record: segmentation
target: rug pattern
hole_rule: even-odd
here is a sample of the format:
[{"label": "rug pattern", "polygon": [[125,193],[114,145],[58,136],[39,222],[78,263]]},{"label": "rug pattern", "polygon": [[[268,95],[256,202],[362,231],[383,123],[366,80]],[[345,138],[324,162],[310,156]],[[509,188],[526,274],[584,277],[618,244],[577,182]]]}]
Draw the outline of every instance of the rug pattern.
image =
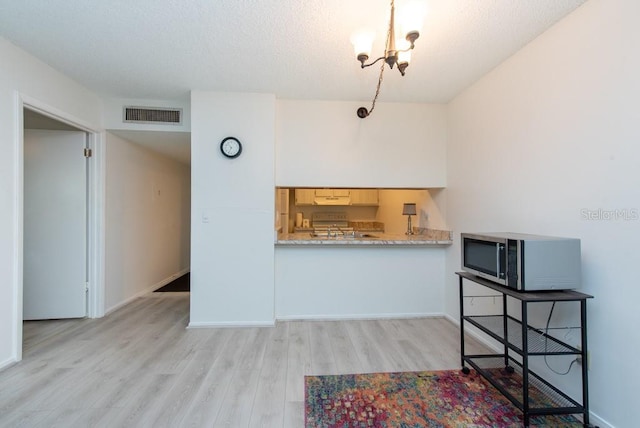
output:
[{"label": "rug pattern", "polygon": [[[394,427],[411,428],[425,427],[434,428],[457,428],[480,427],[503,428],[521,427],[523,423],[522,413],[505,398],[491,385],[474,371],[465,376],[458,370],[445,371],[384,373],[305,377],[305,427],[310,428],[360,428],[371,427],[390,428]],[[531,417],[530,427],[582,427],[581,423],[571,415]]]}]

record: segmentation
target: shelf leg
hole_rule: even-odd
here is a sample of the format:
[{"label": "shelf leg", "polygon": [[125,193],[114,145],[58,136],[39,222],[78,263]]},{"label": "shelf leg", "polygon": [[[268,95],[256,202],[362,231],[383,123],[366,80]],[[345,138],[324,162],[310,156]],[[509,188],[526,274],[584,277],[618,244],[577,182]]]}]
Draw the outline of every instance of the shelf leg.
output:
[{"label": "shelf leg", "polygon": [[583,413],[583,421],[586,426],[590,426],[589,419],[589,409],[588,386],[588,363],[587,357],[588,353],[587,348],[587,312],[586,299],[582,299],[580,302],[581,308],[581,332],[582,366],[582,393],[583,397],[582,402],[584,412]]},{"label": "shelf leg", "polygon": [[529,427],[529,382],[528,359],[528,324],[527,301],[521,301],[522,347],[522,371],[523,369],[522,380],[523,389],[522,394],[525,426]]},{"label": "shelf leg", "polygon": [[463,296],[464,298],[463,289],[463,278],[459,276],[459,291],[460,313],[460,346],[461,366],[464,370],[465,366],[464,356],[465,354],[464,329],[464,307]]},{"label": "shelf leg", "polygon": [[508,339],[509,335],[508,334],[508,329],[507,310],[508,306],[507,301],[507,294],[502,294],[503,302],[503,307],[502,311],[503,315],[503,328],[504,362],[505,368],[509,366],[509,362],[508,355],[509,357]]}]

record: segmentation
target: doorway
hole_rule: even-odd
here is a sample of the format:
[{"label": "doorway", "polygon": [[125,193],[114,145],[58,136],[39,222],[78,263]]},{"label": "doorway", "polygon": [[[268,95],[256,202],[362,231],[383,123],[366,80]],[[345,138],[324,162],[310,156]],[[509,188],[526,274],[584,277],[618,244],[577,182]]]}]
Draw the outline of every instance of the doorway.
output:
[{"label": "doorway", "polygon": [[87,212],[88,142],[88,133],[24,108],[23,117],[23,144],[24,149],[23,188],[23,320],[82,318],[87,315]]},{"label": "doorway", "polygon": [[[101,214],[104,201],[103,180],[103,146],[100,133],[91,126],[59,110],[24,95],[20,94],[17,102],[18,116],[16,123],[16,148],[18,154],[16,158],[16,183],[19,202],[16,216],[18,236],[16,242],[17,275],[14,279],[14,354],[16,362],[22,360],[23,334],[23,321],[25,317],[24,298],[27,291],[24,286],[25,276],[25,237],[25,197],[25,190],[29,190],[25,183],[25,129],[36,127],[54,128],[58,131],[78,132],[82,135],[83,145],[88,147],[93,155],[86,161],[83,184],[85,200],[84,211],[85,225],[83,252],[84,265],[83,298],[84,304],[78,316],[94,318],[104,316],[104,276],[103,272],[104,220]],[[46,121],[47,125],[33,125],[34,118]],[[84,147],[81,154],[84,156]]]}]

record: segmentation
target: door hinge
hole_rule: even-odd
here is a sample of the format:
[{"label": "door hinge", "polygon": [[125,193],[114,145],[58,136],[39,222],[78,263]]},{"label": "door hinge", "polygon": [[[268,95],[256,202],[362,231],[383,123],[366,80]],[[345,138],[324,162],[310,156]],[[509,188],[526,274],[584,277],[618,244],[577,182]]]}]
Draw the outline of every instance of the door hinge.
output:
[{"label": "door hinge", "polygon": [[85,292],[88,293],[89,291],[89,284],[87,281],[85,284]]},{"label": "door hinge", "polygon": [[89,148],[84,148],[84,156],[88,158],[92,156],[92,150]]}]

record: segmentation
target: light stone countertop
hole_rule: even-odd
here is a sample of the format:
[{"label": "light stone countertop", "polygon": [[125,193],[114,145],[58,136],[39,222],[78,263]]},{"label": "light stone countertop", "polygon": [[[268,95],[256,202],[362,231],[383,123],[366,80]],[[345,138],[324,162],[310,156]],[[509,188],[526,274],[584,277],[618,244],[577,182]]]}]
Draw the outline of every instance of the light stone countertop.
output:
[{"label": "light stone countertop", "polygon": [[415,235],[397,234],[391,234],[375,232],[369,233],[372,237],[361,238],[345,237],[314,237],[308,232],[299,233],[279,234],[275,243],[276,245],[299,246],[319,245],[376,246],[447,246],[452,244],[452,233],[448,231],[429,229],[420,229]]}]

